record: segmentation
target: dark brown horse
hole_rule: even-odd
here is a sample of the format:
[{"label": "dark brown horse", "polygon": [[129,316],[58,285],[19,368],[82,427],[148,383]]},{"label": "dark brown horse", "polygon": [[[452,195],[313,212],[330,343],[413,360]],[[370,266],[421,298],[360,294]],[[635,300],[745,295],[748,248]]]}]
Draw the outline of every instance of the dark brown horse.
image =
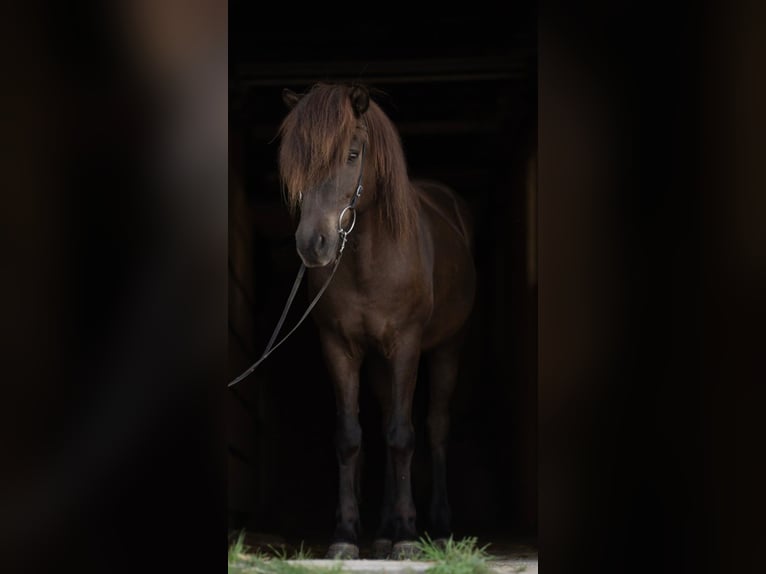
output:
[{"label": "dark brown horse", "polygon": [[449,424],[449,402],[457,378],[459,350],[473,302],[475,289],[471,223],[466,207],[450,189],[437,183],[410,181],[398,131],[363,86],[318,84],[303,96],[285,89],[283,98],[291,110],[280,127],[279,168],[288,204],[300,217],[296,233],[297,250],[306,268],[311,298],[327,280],[342,252],[335,274],[312,314],[319,328],[321,348],[334,385],[337,409],[336,449],[339,466],[339,497],[336,528],[327,557],[358,557],[359,521],[357,490],[362,431],[358,416],[360,369],[364,361],[371,363],[372,382],[384,412],[387,464],[380,525],[374,545],[375,556],[408,554],[418,536],[410,473],[414,444],[412,416],[413,396],[421,353],[426,353],[431,377],[427,424],[433,464],[433,486],[428,533],[434,538],[445,537],[451,532],[446,480],[446,442]]}]

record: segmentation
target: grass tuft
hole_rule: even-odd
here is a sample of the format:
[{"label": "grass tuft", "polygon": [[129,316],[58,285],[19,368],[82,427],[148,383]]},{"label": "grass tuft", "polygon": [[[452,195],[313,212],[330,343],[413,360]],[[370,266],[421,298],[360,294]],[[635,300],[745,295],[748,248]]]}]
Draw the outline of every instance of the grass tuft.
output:
[{"label": "grass tuft", "polygon": [[270,545],[269,548],[273,552],[275,557],[281,560],[303,560],[312,559],[313,557],[310,549],[305,549],[303,540],[301,542],[300,547],[292,553],[289,557],[285,548],[277,549]]},{"label": "grass tuft", "polygon": [[450,537],[446,542],[437,544],[426,534],[418,543],[418,549],[420,553],[419,559],[437,563],[427,570],[428,574],[490,574],[494,571],[488,565],[489,556],[486,550],[489,544],[482,547],[478,547],[478,539],[474,537],[467,537],[457,541]]}]

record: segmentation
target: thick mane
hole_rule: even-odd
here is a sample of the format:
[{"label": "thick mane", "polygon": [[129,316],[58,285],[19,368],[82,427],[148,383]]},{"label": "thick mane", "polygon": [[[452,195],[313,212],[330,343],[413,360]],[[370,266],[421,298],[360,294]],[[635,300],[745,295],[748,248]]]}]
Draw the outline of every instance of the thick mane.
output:
[{"label": "thick mane", "polygon": [[368,110],[357,119],[352,106],[350,97],[352,86],[319,83],[313,86],[311,90],[299,100],[280,126],[279,170],[288,206],[293,214],[297,211],[300,193],[312,189],[343,165],[354,131],[359,130],[363,138],[366,130],[366,155],[367,183],[371,172],[374,177],[373,189],[364,188],[366,193],[374,194],[373,200],[381,206],[378,212],[396,237],[407,236],[416,224],[418,203],[408,176],[406,163],[399,135],[395,127],[379,106],[370,99]]}]

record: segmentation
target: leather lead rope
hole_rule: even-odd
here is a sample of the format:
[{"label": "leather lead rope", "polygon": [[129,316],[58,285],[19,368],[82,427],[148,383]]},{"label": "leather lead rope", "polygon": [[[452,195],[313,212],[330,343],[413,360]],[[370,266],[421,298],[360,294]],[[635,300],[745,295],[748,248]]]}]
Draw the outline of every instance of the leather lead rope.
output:
[{"label": "leather lead rope", "polygon": [[301,264],[291,292],[279,321],[263,353],[259,359],[245,371],[232,381],[228,383],[227,387],[232,387],[248,376],[275,350],[284,343],[308,316],[330,283],[339,265],[342,253],[339,253],[332,270],[329,276],[296,325],[276,344],[274,344],[278,334],[281,329],[290,307],[301,283],[306,269],[305,265]]}]

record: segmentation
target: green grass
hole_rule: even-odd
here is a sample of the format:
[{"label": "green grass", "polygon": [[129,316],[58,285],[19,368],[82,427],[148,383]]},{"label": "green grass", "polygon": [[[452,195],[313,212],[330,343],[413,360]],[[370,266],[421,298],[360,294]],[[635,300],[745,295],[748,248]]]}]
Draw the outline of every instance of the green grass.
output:
[{"label": "green grass", "polygon": [[427,574],[489,574],[493,572],[488,563],[489,555],[486,550],[490,544],[481,547],[477,545],[478,541],[476,537],[467,537],[456,541],[451,537],[443,544],[437,544],[427,535],[418,542],[418,548],[421,560],[436,562],[436,564],[427,570]]},{"label": "green grass", "polygon": [[276,549],[270,545],[271,554],[258,550],[253,552],[244,542],[244,531],[241,531],[236,540],[229,546],[228,555],[228,574],[240,573],[245,574],[341,574],[341,564],[339,563],[329,568],[310,567],[290,562],[294,560],[304,560],[312,558],[310,550],[305,549],[302,542],[299,549],[289,555],[285,549]]}]

